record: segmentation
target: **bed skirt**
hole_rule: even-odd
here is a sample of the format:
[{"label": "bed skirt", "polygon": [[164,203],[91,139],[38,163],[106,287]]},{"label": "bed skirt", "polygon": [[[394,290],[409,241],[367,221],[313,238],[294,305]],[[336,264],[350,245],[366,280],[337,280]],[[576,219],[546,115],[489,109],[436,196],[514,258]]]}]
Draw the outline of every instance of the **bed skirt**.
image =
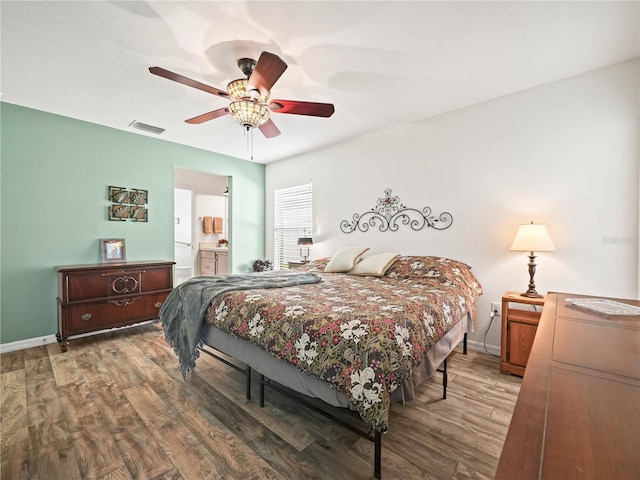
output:
[{"label": "bed skirt", "polygon": [[[333,389],[326,383],[302,372],[295,367],[274,357],[269,353],[245,340],[233,336],[210,324],[206,324],[204,338],[205,344],[249,366],[254,370],[274,381],[308,397],[318,398],[326,403],[336,407],[347,408],[351,407],[346,394]],[[426,353],[421,364],[412,371],[411,379],[406,381],[391,394],[391,403],[402,403],[412,401],[415,397],[414,388],[433,375],[442,362],[461,341],[466,333],[473,332],[473,322],[469,312],[466,317],[460,321]]]}]

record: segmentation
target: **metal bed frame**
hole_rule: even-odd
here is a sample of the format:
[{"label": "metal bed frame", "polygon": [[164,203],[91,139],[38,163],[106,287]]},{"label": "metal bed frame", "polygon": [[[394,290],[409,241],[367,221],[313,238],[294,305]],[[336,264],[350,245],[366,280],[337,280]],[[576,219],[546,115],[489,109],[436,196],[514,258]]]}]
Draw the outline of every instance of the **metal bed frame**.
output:
[{"label": "metal bed frame", "polygon": [[[374,443],[374,476],[377,480],[381,478],[382,433],[376,430],[372,434],[370,429],[367,431],[357,427],[310,402],[305,396],[273,381],[261,374],[260,377],[260,396],[259,403],[260,407],[264,407],[265,393],[265,386],[270,388],[305,406],[310,409],[326,417],[345,428]],[[248,365],[242,367],[235,364],[222,357],[209,349],[215,350],[214,348],[207,345],[208,348],[201,347],[200,351],[212,357],[246,376],[246,399],[251,400],[251,390],[252,368]],[[448,373],[447,372],[447,356],[443,361],[440,368],[435,371],[443,374],[442,382],[443,390],[443,399],[447,398]],[[463,338],[463,354],[467,355],[467,333],[465,332]],[[357,413],[346,410],[354,419],[359,419]]]}]

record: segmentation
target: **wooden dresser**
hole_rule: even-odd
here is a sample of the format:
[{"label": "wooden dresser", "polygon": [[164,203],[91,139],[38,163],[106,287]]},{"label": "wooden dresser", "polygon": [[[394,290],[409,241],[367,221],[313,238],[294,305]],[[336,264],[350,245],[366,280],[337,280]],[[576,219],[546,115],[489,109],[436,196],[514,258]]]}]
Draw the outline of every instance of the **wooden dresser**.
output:
[{"label": "wooden dresser", "polygon": [[[640,479],[640,316],[603,316],[571,305],[567,298],[591,298],[585,296],[550,292],[547,297],[495,477],[499,480],[526,479],[564,480],[577,479]],[[610,299],[639,307],[639,301]]]},{"label": "wooden dresser", "polygon": [[68,350],[68,336],[128,325],[158,318],[159,310],[173,286],[173,262],[165,261],[147,261],[104,264],[61,266],[56,267],[58,274],[58,332],[56,336],[63,352]]}]

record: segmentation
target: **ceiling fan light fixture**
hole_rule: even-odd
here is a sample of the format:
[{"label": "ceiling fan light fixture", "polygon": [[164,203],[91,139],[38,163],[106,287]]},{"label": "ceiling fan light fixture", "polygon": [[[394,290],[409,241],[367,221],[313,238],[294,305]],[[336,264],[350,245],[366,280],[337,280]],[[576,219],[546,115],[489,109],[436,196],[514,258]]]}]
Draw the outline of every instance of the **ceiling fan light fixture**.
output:
[{"label": "ceiling fan light fixture", "polygon": [[249,100],[239,100],[231,103],[228,108],[231,114],[234,118],[242,127],[253,128],[257,127],[265,122],[269,119],[269,110],[264,106],[256,102]]},{"label": "ceiling fan light fixture", "polygon": [[235,100],[240,100],[248,96],[247,91],[247,86],[248,82],[247,79],[238,79],[230,82],[227,86],[227,91],[231,97]]},{"label": "ceiling fan light fixture", "polygon": [[[279,100],[269,103],[271,96],[271,89],[287,68],[287,64],[278,55],[263,51],[257,62],[249,58],[241,58],[238,62],[239,67],[246,77],[228,82],[227,91],[222,90],[157,66],[148,68],[150,73],[231,101],[230,105],[184,120],[189,124],[198,124],[230,114],[239,124],[247,130],[257,127],[265,138],[274,138],[282,133],[270,118],[271,111],[287,114],[320,117],[330,117],[335,111],[333,104],[292,100]],[[252,139],[254,135],[246,135],[247,139]]]},{"label": "ceiling fan light fixture", "polygon": [[269,100],[270,94],[261,95],[260,89],[248,89],[248,79],[238,79],[230,82],[227,86],[227,93],[235,100],[250,99],[264,104]]}]

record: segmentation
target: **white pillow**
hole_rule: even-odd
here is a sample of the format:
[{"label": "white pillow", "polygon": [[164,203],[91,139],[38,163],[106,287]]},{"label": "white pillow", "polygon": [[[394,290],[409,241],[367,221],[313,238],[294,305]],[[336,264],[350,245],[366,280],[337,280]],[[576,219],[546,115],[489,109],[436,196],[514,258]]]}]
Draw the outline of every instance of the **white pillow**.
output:
[{"label": "white pillow", "polygon": [[398,253],[386,252],[367,256],[351,270],[347,273],[355,275],[383,276],[387,270],[400,256]]},{"label": "white pillow", "polygon": [[345,247],[337,252],[331,259],[324,269],[324,272],[333,273],[338,273],[349,272],[358,262],[360,258],[370,247]]}]

